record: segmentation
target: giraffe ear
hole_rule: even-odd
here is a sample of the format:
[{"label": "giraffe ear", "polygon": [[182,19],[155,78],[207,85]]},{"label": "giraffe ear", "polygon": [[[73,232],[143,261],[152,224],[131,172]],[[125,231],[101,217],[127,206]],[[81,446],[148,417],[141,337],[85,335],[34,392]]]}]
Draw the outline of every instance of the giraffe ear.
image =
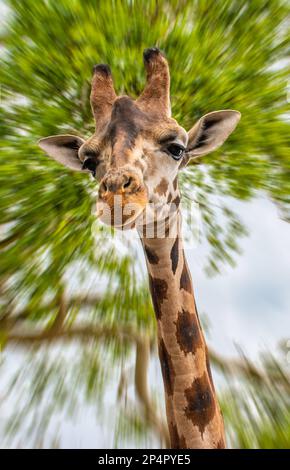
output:
[{"label": "giraffe ear", "polygon": [[41,149],[45,151],[49,156],[53,158],[60,163],[67,167],[76,171],[82,171],[82,163],[79,159],[78,154],[79,149],[85,141],[81,138],[77,136],[69,135],[60,135],[58,136],[52,136],[45,138],[39,140],[38,143]]},{"label": "giraffe ear", "polygon": [[238,111],[230,110],[223,110],[209,113],[203,116],[188,133],[188,143],[186,153],[188,159],[193,158],[210,153],[222,145],[235,128],[240,119],[241,115]]}]

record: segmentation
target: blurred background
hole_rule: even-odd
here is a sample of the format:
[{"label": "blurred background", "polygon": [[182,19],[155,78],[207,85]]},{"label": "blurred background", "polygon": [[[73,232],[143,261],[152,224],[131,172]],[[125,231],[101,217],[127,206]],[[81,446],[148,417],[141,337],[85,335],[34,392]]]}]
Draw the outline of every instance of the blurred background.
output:
[{"label": "blurred background", "polygon": [[163,390],[155,342],[155,321],[149,295],[141,245],[129,234],[108,236],[108,228],[94,221],[93,210],[97,187],[89,176],[71,172],[48,158],[37,146],[37,139],[48,135],[67,133],[88,137],[95,130],[89,104],[90,82],[93,64],[100,62],[111,64],[117,92],[137,96],[144,85],[145,77],[142,62],[142,50],[155,44],[165,51],[171,67],[173,116],[188,130],[201,115],[214,110],[232,108],[242,112],[242,119],[236,131],[222,148],[183,172],[180,178],[185,211],[188,200],[198,203],[201,216],[201,231],[198,244],[187,252],[199,309],[209,345],[213,371],[225,420],[229,446],[237,448],[289,448],[290,444],[290,218],[289,85],[290,5],[288,0],[162,0],[86,0],[10,0],[0,2],[1,111],[0,116],[1,156],[0,185],[0,445],[4,448],[126,448],[159,448],[164,445],[163,425],[164,421]]}]

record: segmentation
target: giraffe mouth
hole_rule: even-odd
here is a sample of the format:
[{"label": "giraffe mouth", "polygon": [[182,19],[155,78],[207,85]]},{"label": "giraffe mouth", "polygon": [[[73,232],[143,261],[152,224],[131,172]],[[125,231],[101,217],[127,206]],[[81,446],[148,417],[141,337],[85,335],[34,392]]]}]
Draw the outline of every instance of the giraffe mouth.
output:
[{"label": "giraffe mouth", "polygon": [[148,202],[147,191],[144,186],[137,189],[138,190],[131,194],[125,193],[121,191],[115,192],[117,193],[108,192],[99,197],[96,208],[96,215],[104,224],[112,226],[118,229],[127,230],[135,227],[135,223],[144,210]]}]

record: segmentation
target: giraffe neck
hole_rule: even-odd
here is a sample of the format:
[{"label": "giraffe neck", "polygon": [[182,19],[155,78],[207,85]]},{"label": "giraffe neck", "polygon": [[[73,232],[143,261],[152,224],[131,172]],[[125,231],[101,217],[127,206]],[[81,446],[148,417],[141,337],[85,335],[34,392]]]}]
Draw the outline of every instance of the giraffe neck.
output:
[{"label": "giraffe neck", "polygon": [[158,347],[165,392],[167,418],[172,448],[225,448],[225,442],[223,421],[216,396],[209,365],[207,349],[196,309],[191,277],[184,254],[181,232],[179,209],[177,213],[178,223],[177,238],[143,238],[142,242],[145,253],[149,277],[149,284],[158,326]]}]

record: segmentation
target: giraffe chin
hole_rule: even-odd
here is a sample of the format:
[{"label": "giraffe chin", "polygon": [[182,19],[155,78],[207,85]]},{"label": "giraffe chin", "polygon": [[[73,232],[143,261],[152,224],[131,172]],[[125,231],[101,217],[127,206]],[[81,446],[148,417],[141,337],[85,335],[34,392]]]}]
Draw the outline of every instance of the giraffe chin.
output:
[{"label": "giraffe chin", "polygon": [[99,220],[105,224],[121,230],[127,230],[135,228],[135,224],[137,220],[143,212],[148,201],[147,199],[147,195],[138,193],[130,196],[126,195],[125,197],[118,194],[110,197],[99,199],[96,206],[96,215]]}]

